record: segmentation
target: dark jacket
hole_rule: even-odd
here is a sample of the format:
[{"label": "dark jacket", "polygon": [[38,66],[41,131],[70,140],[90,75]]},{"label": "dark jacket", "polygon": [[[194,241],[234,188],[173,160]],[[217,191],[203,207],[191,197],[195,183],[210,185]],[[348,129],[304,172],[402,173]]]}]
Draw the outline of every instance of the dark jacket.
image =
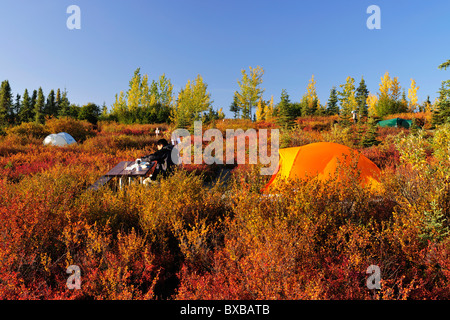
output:
[{"label": "dark jacket", "polygon": [[161,174],[165,176],[172,171],[174,164],[172,160],[172,153],[173,145],[169,144],[149,155],[145,156],[141,158],[142,161],[151,162],[156,161],[157,163],[154,174]]}]

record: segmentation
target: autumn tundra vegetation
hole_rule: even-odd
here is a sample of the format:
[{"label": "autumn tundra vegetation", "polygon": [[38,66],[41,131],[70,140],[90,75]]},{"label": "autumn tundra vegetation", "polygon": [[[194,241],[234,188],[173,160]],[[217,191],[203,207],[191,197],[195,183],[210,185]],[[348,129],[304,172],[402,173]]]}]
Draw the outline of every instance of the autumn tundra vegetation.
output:
[{"label": "autumn tundra vegetation", "polygon": [[[437,100],[418,103],[417,85],[413,79],[406,90],[402,88],[398,79],[385,72],[377,92],[369,92],[362,77],[358,87],[350,76],[342,85],[331,88],[328,102],[320,101],[315,90],[316,78],[312,77],[300,102],[292,102],[284,89],[277,104],[273,98],[264,101],[262,85],[263,68],[244,69],[230,107],[232,119],[226,118],[222,109],[214,110],[206,84],[200,75],[175,94],[170,80],[164,75],[151,81],[137,69],[126,92],[119,92],[112,106],[103,108],[93,103],[82,106],[69,103],[67,90],[51,91],[45,100],[42,88],[13,97],[8,81],[3,81],[0,93],[0,120],[2,127],[0,144],[0,299],[446,299],[450,298],[450,82],[443,82]],[[281,148],[299,146],[322,141],[343,144],[363,154],[381,169],[380,188],[374,189],[358,183],[358,173],[350,168],[342,168],[347,179],[328,179],[289,180],[279,185],[275,194],[261,191],[271,177],[260,175],[261,164],[181,164],[171,177],[149,186],[134,184],[119,189],[107,184],[98,190],[88,190],[89,186],[120,161],[136,159],[155,150],[155,142],[162,137],[169,139],[174,128],[190,128],[195,120],[203,121],[203,129],[216,128],[225,135],[226,129],[279,129]],[[46,135],[60,132],[70,133],[78,143],[66,147],[44,146],[42,142]],[[81,289],[70,290],[66,284],[69,265],[78,265],[81,271]],[[371,265],[379,266],[381,273],[380,289],[368,289],[366,269]],[[379,127],[376,121],[400,117],[412,121],[411,128]],[[359,115],[356,124],[350,116],[353,110]]]}]

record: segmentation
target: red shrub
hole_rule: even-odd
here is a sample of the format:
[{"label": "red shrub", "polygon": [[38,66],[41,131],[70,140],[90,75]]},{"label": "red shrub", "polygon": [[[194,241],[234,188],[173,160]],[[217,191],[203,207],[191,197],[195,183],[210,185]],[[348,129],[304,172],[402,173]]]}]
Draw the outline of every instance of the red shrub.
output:
[{"label": "red shrub", "polygon": [[374,146],[367,148],[361,150],[361,153],[376,164],[381,169],[390,167],[395,168],[400,162],[400,155],[394,144],[390,144],[388,145]]}]

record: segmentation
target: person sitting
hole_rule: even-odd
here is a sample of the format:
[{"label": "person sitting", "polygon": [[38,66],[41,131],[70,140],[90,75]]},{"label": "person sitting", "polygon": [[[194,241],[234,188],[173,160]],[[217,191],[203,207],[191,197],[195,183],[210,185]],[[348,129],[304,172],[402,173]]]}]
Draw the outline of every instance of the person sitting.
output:
[{"label": "person sitting", "polygon": [[144,184],[155,182],[158,177],[160,176],[164,178],[166,177],[173,171],[174,163],[172,160],[172,150],[174,146],[170,144],[165,139],[161,139],[157,141],[157,151],[149,155],[142,157],[141,160],[151,163],[151,162],[155,161],[157,162],[156,167],[154,171],[151,176],[143,181]]}]

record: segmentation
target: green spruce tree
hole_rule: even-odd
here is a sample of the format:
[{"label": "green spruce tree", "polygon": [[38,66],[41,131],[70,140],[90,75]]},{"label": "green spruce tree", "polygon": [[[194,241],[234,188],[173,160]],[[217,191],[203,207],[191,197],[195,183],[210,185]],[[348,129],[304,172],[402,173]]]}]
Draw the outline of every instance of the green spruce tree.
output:
[{"label": "green spruce tree", "polygon": [[367,101],[366,103],[369,94],[369,90],[368,90],[363,77],[362,77],[358,87],[356,90],[357,111],[361,117],[367,117],[368,115],[368,108]]},{"label": "green spruce tree", "polygon": [[15,102],[12,107],[10,111],[9,118],[9,123],[13,124],[17,124],[19,121],[19,119],[18,118],[21,107],[22,102],[21,101],[21,96],[20,94],[16,94],[16,97]]},{"label": "green spruce tree", "polygon": [[36,101],[34,106],[35,122],[38,123],[43,124],[45,119],[44,109],[45,105],[45,99],[42,88],[40,87],[38,91]]},{"label": "green spruce tree", "polygon": [[27,89],[25,89],[23,96],[21,108],[19,112],[19,117],[18,117],[20,122],[30,122],[34,120],[33,108],[31,103],[31,99],[30,97]]},{"label": "green spruce tree", "polygon": [[54,90],[52,89],[49,94],[46,101],[44,108],[44,115],[50,117],[55,117],[57,116],[56,99]]},{"label": "green spruce tree", "polygon": [[339,112],[338,100],[336,87],[332,86],[334,87],[330,90],[330,96],[328,100],[327,107],[327,114],[330,115],[337,115]]},{"label": "green spruce tree", "polygon": [[0,91],[0,127],[8,125],[9,120],[9,116],[11,112],[13,103],[12,100],[12,94],[10,85],[8,80],[4,80],[1,84]]},{"label": "green spruce tree", "polygon": [[[450,123],[450,80],[445,80],[447,81],[442,81],[440,90],[439,91],[439,97],[438,102],[433,111],[432,120],[432,125],[434,126],[439,125],[445,123]],[[442,70],[446,70],[450,65],[450,60],[446,61],[437,67]]]},{"label": "green spruce tree", "polygon": [[65,88],[63,92],[62,91],[61,99],[59,103],[58,114],[59,117],[68,117],[73,116],[71,112],[70,102],[68,99],[67,95],[67,91]]},{"label": "green spruce tree", "polygon": [[235,92],[233,97],[233,101],[230,106],[230,110],[234,115],[234,119],[237,119],[239,116],[239,112],[240,114],[241,109],[238,103],[237,92]]},{"label": "green spruce tree", "polygon": [[37,95],[38,91],[37,90],[33,90],[30,101],[31,108],[33,113],[33,117],[32,117],[31,121],[34,121],[35,120],[34,107],[36,103],[37,99]]},{"label": "green spruce tree", "polygon": [[368,125],[368,129],[364,135],[361,141],[362,146],[365,147],[370,147],[374,145],[377,145],[381,142],[377,140],[378,133],[377,135],[377,121],[372,117],[370,117],[367,124]]},{"label": "green spruce tree", "polygon": [[58,116],[60,111],[61,105],[61,93],[60,88],[58,88],[56,94],[55,106],[56,112],[55,116]]},{"label": "green spruce tree", "polygon": [[441,87],[439,91],[439,95],[438,102],[433,111],[432,122],[433,126],[440,125],[446,123],[450,123],[450,80],[442,81]]},{"label": "green spruce tree", "polygon": [[291,111],[291,104],[289,96],[286,90],[282,89],[280,100],[280,101],[277,106],[278,124],[283,127],[288,128],[292,126],[293,124],[293,119],[294,121]]}]

